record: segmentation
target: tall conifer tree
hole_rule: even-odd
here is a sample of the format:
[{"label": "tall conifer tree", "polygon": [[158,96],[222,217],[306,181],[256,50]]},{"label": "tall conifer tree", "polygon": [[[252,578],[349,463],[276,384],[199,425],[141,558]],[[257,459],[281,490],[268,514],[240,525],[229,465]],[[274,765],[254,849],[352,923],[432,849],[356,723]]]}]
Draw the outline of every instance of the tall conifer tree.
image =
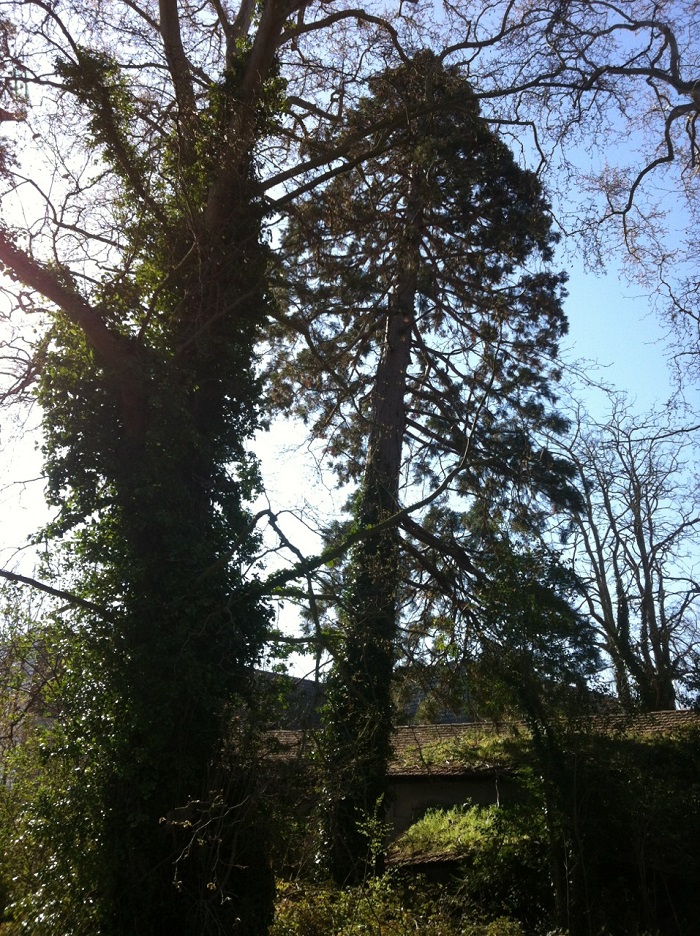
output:
[{"label": "tall conifer tree", "polygon": [[[326,822],[330,868],[337,881],[355,880],[366,874],[372,854],[364,823],[383,814],[392,723],[392,672],[396,660],[406,536],[418,544],[428,531],[411,519],[391,520],[419,488],[406,489],[411,482],[437,486],[447,474],[445,492],[472,499],[491,493],[493,518],[527,514],[537,492],[565,498],[567,470],[536,443],[535,430],[560,424],[549,408],[557,344],[567,325],[560,303],[564,276],[546,271],[555,242],[547,205],[536,176],[519,168],[506,146],[483,119],[467,81],[426,52],[410,61],[377,77],[342,133],[367,132],[372,155],[360,167],[339,177],[296,209],[286,241],[291,288],[290,309],[274,366],[278,404],[288,403],[325,439],[341,479],[357,481],[352,524],[364,534],[344,567],[337,617],[342,637],[330,680],[325,745],[328,782]],[[291,354],[286,343],[290,326],[302,337]]]}]

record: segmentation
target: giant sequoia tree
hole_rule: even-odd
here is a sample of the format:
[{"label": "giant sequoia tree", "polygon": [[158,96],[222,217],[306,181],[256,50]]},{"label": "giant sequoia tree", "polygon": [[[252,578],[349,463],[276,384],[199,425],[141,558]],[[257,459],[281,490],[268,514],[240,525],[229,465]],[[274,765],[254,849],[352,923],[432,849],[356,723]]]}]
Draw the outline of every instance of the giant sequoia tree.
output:
[{"label": "giant sequoia tree", "polygon": [[[464,534],[479,537],[466,513],[470,508],[488,524],[535,524],[540,494],[560,502],[567,496],[566,467],[537,443],[536,430],[561,424],[551,407],[556,346],[567,325],[560,304],[563,277],[546,271],[555,240],[546,203],[536,176],[522,170],[482,116],[471,89],[457,69],[446,69],[431,53],[419,53],[414,59],[369,81],[372,93],[349,116],[339,138],[325,142],[338,146],[347,134],[360,133],[369,141],[370,156],[295,208],[286,241],[292,311],[285,317],[281,349],[273,364],[278,402],[294,398],[297,413],[311,420],[317,436],[325,438],[341,478],[359,481],[352,508],[354,531],[362,535],[341,574],[337,616],[342,636],[330,685],[326,734],[329,858],[334,875],[341,881],[364,874],[368,852],[362,824],[382,810],[392,722],[391,691],[406,575],[417,591],[445,586],[434,573],[445,557],[430,560],[424,550],[441,550],[437,517],[453,516],[448,498],[456,497]],[[421,483],[443,500],[423,524],[401,512],[402,504],[418,499]],[[463,543],[445,543],[445,551],[470,567],[476,550]],[[290,355],[287,342],[290,325],[301,336],[299,347]],[[407,562],[417,571],[401,573]]]},{"label": "giant sequoia tree", "polygon": [[[37,869],[32,908],[20,911],[32,931],[127,933],[264,932],[271,913],[272,880],[254,815],[251,770],[223,746],[265,636],[267,613],[245,587],[242,570],[255,546],[245,505],[258,480],[245,443],[257,426],[259,382],[255,375],[254,346],[268,311],[267,250],[260,230],[265,210],[255,173],[255,150],[279,104],[274,55],[292,4],[269,4],[258,14],[245,4],[237,18],[164,0],[159,4],[16,4],[16,64],[37,104],[17,130],[18,163],[7,162],[6,213],[0,233],[0,263],[18,285],[16,312],[47,312],[38,358],[49,500],[58,512],[46,535],[62,543],[72,574],[85,649],[81,670],[66,681],[68,721],[48,745],[62,786],[42,796],[48,813],[31,819],[44,865]],[[29,170],[41,203],[34,222],[21,230],[11,208],[26,191]]]}]

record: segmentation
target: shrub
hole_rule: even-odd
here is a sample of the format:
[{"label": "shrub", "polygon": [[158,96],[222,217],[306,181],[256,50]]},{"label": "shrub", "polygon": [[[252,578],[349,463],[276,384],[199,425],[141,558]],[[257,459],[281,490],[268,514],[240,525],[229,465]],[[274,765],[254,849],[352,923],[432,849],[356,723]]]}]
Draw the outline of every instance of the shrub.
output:
[{"label": "shrub", "polygon": [[[357,887],[342,890],[330,885],[313,887],[294,884],[280,885],[276,915],[269,936],[414,936],[417,932],[434,936],[462,936],[440,904],[440,892],[435,889],[426,892],[419,881],[405,886],[396,875],[388,874]],[[502,936],[512,936],[504,932]]]},{"label": "shrub", "polygon": [[[455,876],[457,902],[468,918],[492,921],[518,919],[530,925],[550,917],[551,891],[547,861],[546,831],[541,810],[521,806],[501,807],[494,806],[482,807],[476,806],[431,811],[408,830],[397,842],[394,854],[408,861],[436,855],[459,861],[459,870]],[[509,931],[501,921],[501,932],[505,935]]]}]

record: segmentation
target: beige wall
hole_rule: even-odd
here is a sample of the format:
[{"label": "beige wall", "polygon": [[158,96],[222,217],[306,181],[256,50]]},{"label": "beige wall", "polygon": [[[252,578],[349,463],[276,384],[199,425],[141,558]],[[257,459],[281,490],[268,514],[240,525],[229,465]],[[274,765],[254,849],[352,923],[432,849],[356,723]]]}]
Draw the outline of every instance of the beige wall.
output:
[{"label": "beige wall", "polygon": [[484,777],[412,777],[390,778],[391,793],[387,821],[392,825],[394,835],[398,835],[423,816],[429,808],[449,808],[466,804],[487,805],[514,801],[517,796],[517,787],[512,779],[491,775]]}]

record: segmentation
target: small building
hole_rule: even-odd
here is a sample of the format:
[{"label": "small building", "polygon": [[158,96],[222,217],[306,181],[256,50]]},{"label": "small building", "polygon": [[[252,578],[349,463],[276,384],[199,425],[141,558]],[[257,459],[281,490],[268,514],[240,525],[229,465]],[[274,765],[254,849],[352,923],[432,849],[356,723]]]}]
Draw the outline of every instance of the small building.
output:
[{"label": "small building", "polygon": [[[499,758],[485,759],[475,754],[481,740],[498,734],[500,729],[490,723],[471,722],[464,724],[414,725],[398,727],[394,737],[393,758],[389,767],[390,794],[387,818],[394,835],[400,834],[425,815],[429,809],[445,809],[465,805],[497,805],[515,800],[519,794],[512,765]],[[467,756],[471,747],[475,756]]]},{"label": "small building", "polygon": [[[521,789],[517,776],[518,765],[494,742],[525,737],[530,733],[523,722],[497,724],[485,722],[470,722],[461,724],[409,725],[397,728],[393,739],[393,756],[389,766],[389,799],[387,815],[391,838],[398,836],[431,809],[445,809],[465,805],[506,805],[518,801]],[[613,713],[582,719],[578,728],[602,733],[643,736],[657,733],[670,734],[691,725],[700,726],[700,713],[688,709],[632,715]],[[319,729],[308,730],[276,730],[268,733],[268,756],[298,774],[310,770]],[[567,722],[567,730],[577,730],[577,723]]]}]

